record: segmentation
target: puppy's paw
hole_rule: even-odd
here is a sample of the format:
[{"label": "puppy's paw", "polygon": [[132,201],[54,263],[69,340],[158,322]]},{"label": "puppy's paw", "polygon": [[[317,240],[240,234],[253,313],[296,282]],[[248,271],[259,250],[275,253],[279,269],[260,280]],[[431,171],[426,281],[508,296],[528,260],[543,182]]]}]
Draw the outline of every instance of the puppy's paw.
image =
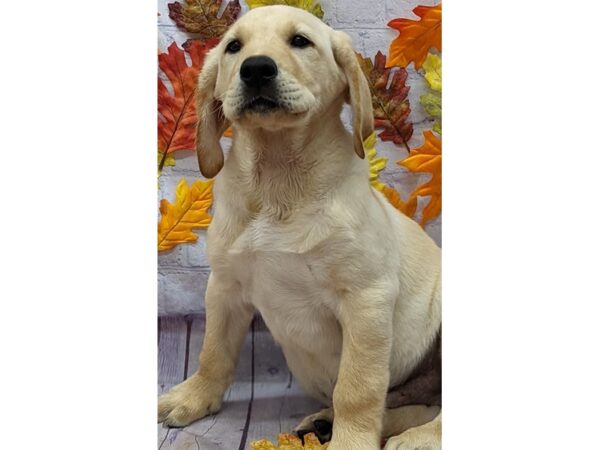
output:
[{"label": "puppy's paw", "polygon": [[218,412],[222,403],[222,391],[219,387],[213,386],[202,380],[196,373],[184,382],[174,387],[167,393],[159,397],[158,404],[158,422],[163,422],[165,426],[176,427],[183,427],[208,415]]},{"label": "puppy's paw", "polygon": [[310,433],[314,433],[322,444],[331,440],[333,423],[333,410],[329,408],[305,417],[298,426],[293,429],[294,433],[304,441],[304,436]]},{"label": "puppy's paw", "polygon": [[399,435],[393,437],[388,440],[384,449],[385,450],[441,450],[441,436],[437,433],[425,427],[416,427],[408,430]]}]

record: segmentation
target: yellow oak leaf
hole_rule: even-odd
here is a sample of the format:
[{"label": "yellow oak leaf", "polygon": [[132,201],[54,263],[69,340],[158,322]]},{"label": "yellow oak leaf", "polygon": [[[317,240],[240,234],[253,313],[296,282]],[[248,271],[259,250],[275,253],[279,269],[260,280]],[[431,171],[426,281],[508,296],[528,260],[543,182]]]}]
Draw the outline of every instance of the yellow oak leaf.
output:
[{"label": "yellow oak leaf", "polygon": [[421,225],[425,225],[429,221],[437,217],[441,213],[442,199],[441,185],[442,181],[442,167],[441,140],[428,130],[423,133],[425,140],[424,144],[420,147],[416,149],[411,149],[409,156],[403,160],[396,162],[412,172],[421,172],[430,173],[432,176],[429,181],[417,187],[411,195],[410,201],[417,198],[419,196],[424,197],[429,196],[430,198],[428,203],[423,210]]},{"label": "yellow oak leaf", "polygon": [[442,51],[442,7],[441,3],[436,6],[431,7],[425,6],[418,6],[412,11],[421,19],[416,21],[411,19],[398,18],[389,22],[388,26],[399,31],[399,35],[394,39],[389,48],[389,53],[387,63],[387,67],[397,66],[404,67],[408,66],[410,62],[414,62],[415,68],[419,69],[425,60],[429,50],[435,47],[438,51]]},{"label": "yellow oak leaf", "polygon": [[374,131],[368,138],[364,140],[363,144],[370,167],[370,182],[373,187],[380,191],[382,191],[385,185],[379,180],[379,173],[385,169],[388,159],[383,157],[378,157],[375,146],[376,140],[376,134]]},{"label": "yellow oak leaf", "polygon": [[437,55],[430,53],[428,53],[427,57],[424,62],[422,67],[424,68],[425,72],[425,78],[433,90],[441,92],[442,88],[442,65],[441,58]]},{"label": "yellow oak leaf", "polygon": [[160,203],[161,220],[158,225],[158,250],[162,251],[171,249],[180,243],[197,241],[198,236],[191,230],[197,228],[207,228],[213,218],[207,212],[212,203],[212,181],[196,180],[191,187],[187,184],[186,180],[182,178],[176,189],[176,197],[174,203],[169,203],[167,199],[162,199]]},{"label": "yellow oak leaf", "polygon": [[321,5],[313,0],[247,0],[246,2],[251,10],[258,7],[273,5],[286,5],[303,9],[322,19],[324,15]]},{"label": "yellow oak leaf", "polygon": [[388,186],[384,186],[382,191],[388,200],[394,207],[407,216],[412,218],[414,216],[417,206],[417,201],[416,197],[410,197],[408,201],[404,202],[401,197],[399,193],[394,189]]},{"label": "yellow oak leaf", "polygon": [[326,450],[328,447],[328,443],[321,444],[314,433],[310,433],[304,436],[304,445],[301,439],[294,435],[287,433],[281,433],[278,437],[278,446],[265,439],[259,441],[255,441],[250,444],[251,450]]}]

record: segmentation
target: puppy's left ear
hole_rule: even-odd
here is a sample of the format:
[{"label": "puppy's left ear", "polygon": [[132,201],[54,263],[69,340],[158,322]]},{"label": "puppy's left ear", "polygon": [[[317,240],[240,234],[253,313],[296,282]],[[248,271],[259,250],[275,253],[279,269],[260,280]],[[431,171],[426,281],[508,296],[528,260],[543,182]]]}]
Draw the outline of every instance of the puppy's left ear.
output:
[{"label": "puppy's left ear", "polygon": [[351,38],[344,32],[334,31],[332,35],[332,46],[335,59],[338,65],[342,70],[347,80],[348,86],[348,98],[352,109],[353,121],[353,133],[354,147],[355,151],[360,158],[364,158],[365,154],[363,145],[363,141],[374,132],[374,123],[371,92],[367,81],[361,69],[352,45]]},{"label": "puppy's left ear", "polygon": [[216,176],[223,166],[224,160],[220,139],[229,125],[224,117],[221,104],[215,97],[215,89],[218,72],[218,56],[216,47],[206,55],[204,64],[199,76],[196,99],[196,109],[198,120],[196,132],[196,150],[201,173],[208,178]]}]

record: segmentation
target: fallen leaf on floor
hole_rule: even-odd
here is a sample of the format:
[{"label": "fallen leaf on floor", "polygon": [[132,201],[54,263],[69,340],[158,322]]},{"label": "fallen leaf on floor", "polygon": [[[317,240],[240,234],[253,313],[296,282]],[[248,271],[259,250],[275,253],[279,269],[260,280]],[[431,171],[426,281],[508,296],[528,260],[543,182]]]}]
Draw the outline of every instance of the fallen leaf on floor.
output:
[{"label": "fallen leaf on floor", "polygon": [[304,436],[304,446],[302,440],[293,434],[285,433],[281,433],[278,437],[278,447],[266,439],[253,442],[250,445],[252,450],[326,450],[329,443],[321,444],[315,434],[311,433]]}]

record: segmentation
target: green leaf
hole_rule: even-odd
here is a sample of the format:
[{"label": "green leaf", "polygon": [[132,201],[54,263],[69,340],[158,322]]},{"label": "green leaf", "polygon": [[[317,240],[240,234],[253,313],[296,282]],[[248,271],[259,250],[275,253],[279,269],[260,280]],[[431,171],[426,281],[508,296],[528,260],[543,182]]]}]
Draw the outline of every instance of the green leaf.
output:
[{"label": "green leaf", "polygon": [[441,95],[437,93],[426,93],[420,97],[420,102],[427,113],[431,116],[437,117],[441,117],[442,110],[441,107]]}]

